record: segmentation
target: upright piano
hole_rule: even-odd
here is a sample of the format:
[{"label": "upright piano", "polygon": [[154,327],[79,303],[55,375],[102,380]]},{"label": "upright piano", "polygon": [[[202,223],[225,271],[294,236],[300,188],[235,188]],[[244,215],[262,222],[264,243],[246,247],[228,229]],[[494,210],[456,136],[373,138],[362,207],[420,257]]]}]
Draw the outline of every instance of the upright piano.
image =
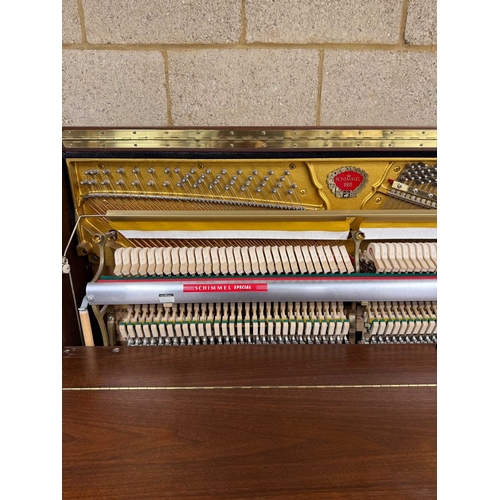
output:
[{"label": "upright piano", "polygon": [[437,133],[435,129],[361,128],[65,128],[62,132],[63,158],[63,498],[74,499],[182,499],[436,499],[437,217]]}]

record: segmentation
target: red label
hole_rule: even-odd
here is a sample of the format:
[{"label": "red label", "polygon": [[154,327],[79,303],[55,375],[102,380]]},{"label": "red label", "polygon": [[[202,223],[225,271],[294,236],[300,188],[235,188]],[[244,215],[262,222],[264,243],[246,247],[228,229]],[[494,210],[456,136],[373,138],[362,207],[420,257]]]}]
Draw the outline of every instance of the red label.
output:
[{"label": "red label", "polygon": [[352,171],[345,171],[336,175],[333,179],[336,186],[343,191],[351,191],[357,188],[363,181],[364,177],[359,173]]},{"label": "red label", "polygon": [[225,292],[237,293],[240,292],[267,292],[267,284],[242,284],[233,283],[229,284],[183,284],[183,292],[211,293],[216,292],[216,293]]}]

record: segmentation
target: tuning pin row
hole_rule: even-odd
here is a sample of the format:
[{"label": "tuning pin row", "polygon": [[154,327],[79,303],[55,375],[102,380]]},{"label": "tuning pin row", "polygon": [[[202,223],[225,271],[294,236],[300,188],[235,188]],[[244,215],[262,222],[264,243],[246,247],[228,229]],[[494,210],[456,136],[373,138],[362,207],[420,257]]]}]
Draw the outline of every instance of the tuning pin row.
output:
[{"label": "tuning pin row", "polygon": [[415,186],[419,186],[428,185],[433,187],[437,187],[437,165],[429,165],[422,162],[407,164],[399,176],[397,181]]},{"label": "tuning pin row", "polygon": [[180,198],[186,203],[192,202],[201,203],[210,202],[249,206],[262,206],[289,209],[303,209],[297,194],[298,184],[292,181],[290,170],[279,172],[273,170],[243,169],[231,167],[221,169],[207,168],[200,164],[197,169],[183,166],[175,166],[163,168],[131,166],[114,169],[95,170],[86,170],[81,173],[86,177],[79,182],[84,188],[84,197],[89,196],[95,197],[101,195],[124,198],[140,195],[150,199],[165,198]]}]

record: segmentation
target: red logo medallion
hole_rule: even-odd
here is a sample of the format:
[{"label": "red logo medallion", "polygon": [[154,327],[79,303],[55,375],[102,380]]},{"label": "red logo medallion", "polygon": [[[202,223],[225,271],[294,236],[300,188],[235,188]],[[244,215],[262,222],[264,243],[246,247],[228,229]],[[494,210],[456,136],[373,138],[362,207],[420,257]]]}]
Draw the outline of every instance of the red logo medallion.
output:
[{"label": "red logo medallion", "polygon": [[361,169],[353,166],[346,166],[332,172],[327,177],[327,183],[332,192],[336,197],[343,198],[352,198],[356,197],[366,184],[368,179],[368,174]]}]

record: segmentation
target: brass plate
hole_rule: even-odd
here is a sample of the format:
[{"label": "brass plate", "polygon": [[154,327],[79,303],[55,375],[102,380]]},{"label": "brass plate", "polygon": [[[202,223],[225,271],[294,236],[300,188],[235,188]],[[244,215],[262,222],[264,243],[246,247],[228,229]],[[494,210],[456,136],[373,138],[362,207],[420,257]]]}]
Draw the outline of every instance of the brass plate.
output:
[{"label": "brass plate", "polygon": [[277,149],[319,149],[358,148],[433,149],[437,148],[437,131],[433,129],[347,129],[343,130],[329,129],[255,129],[106,129],[63,129],[62,136],[63,148],[67,150],[76,149],[224,149],[232,150],[266,148]]},{"label": "brass plate", "polygon": [[372,388],[410,388],[437,387],[437,384],[377,384],[368,385],[358,384],[356,385],[315,385],[297,386],[276,386],[272,385],[268,386],[172,386],[150,387],[145,386],[129,387],[92,387],[62,388],[63,391],[97,391],[120,390],[155,390],[159,391],[170,390],[216,390],[239,389],[317,389]]}]

